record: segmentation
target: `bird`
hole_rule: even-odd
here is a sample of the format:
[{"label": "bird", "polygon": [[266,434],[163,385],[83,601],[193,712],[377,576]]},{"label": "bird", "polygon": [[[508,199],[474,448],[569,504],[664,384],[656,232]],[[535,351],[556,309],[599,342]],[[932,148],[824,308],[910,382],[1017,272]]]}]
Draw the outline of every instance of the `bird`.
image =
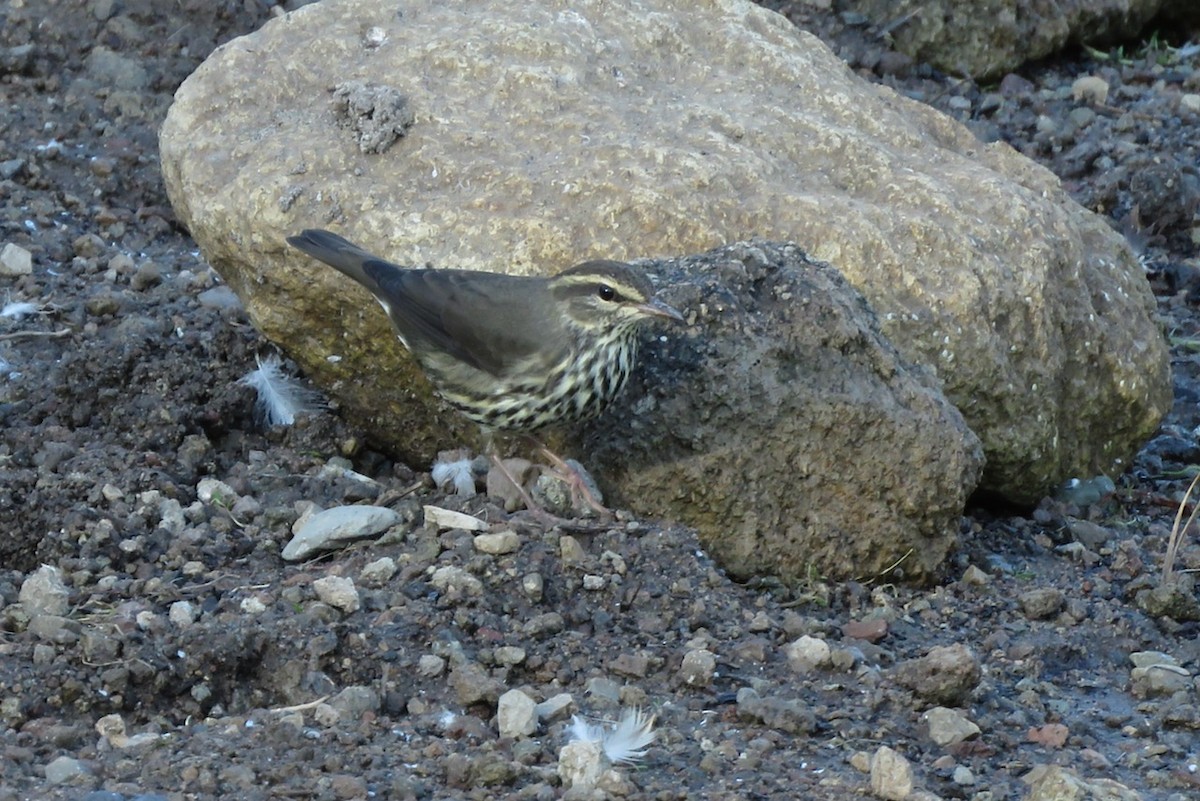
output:
[{"label": "bird", "polygon": [[582,476],[533,436],[542,428],[580,423],[599,415],[623,391],[637,359],[639,326],[655,318],[684,323],[679,311],[657,298],[648,277],[629,264],[611,260],[589,260],[550,276],[518,276],[473,270],[404,267],[374,255],[334,232],[309,228],[285,240],[293,247],[345,274],[368,290],[388,315],[401,343],[410,351],[435,390],[450,406],[482,427],[490,459],[517,489],[527,507],[536,511],[538,507],[504,466],[493,444],[495,431],[520,433],[535,441],[539,451],[566,477],[573,491],[602,515],[607,513],[583,482]]}]

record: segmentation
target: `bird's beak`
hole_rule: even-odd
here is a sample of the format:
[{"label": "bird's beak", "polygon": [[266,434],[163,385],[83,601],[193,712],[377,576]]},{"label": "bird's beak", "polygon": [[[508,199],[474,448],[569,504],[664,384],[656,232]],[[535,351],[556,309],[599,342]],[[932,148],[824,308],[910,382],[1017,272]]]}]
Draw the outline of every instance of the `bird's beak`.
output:
[{"label": "bird's beak", "polygon": [[656,298],[652,298],[647,303],[641,304],[636,307],[641,314],[648,316],[660,317],[670,319],[681,323],[685,322],[684,317],[674,308]]}]

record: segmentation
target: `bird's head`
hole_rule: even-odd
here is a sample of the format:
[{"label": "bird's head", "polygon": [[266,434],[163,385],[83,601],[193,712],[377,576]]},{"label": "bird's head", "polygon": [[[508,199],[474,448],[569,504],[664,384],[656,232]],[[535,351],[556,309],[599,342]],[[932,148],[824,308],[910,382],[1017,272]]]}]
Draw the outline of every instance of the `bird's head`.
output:
[{"label": "bird's head", "polygon": [[683,316],[672,307],[653,297],[654,290],[646,276],[631,266],[621,262],[602,260],[586,262],[567,269],[549,280],[549,289],[556,302],[560,304],[569,322],[586,330],[596,331],[629,329],[641,321],[657,317],[683,322]]}]

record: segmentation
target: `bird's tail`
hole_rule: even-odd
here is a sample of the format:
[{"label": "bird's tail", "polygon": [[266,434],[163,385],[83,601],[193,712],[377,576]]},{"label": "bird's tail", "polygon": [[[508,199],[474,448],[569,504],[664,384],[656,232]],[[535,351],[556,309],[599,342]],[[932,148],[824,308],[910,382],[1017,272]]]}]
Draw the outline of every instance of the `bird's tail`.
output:
[{"label": "bird's tail", "polygon": [[316,229],[306,229],[299,234],[286,238],[288,243],[306,254],[331,266],[364,286],[373,292],[377,289],[376,282],[365,272],[364,265],[368,261],[379,259],[341,236],[326,230]]}]

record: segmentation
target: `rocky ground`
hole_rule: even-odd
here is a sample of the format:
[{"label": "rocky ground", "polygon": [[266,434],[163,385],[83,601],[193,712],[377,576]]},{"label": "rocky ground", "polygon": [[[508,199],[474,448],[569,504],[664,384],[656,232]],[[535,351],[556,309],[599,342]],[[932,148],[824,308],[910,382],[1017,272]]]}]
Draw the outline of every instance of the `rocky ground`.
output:
[{"label": "rocky ground", "polygon": [[[708,561],[690,532],[663,521],[629,519],[597,530],[561,531],[432,489],[424,465],[393,464],[332,410],[301,418],[295,426],[264,428],[254,418],[252,389],[238,382],[269,349],[172,219],[159,175],[155,134],[177,85],[218,43],[254,29],[278,10],[248,2],[90,2],[10,3],[0,9],[0,239],[32,254],[32,272],[0,279],[0,799],[557,798],[565,793],[557,772],[572,713],[609,721],[636,706],[655,716],[655,738],[641,759],[601,778],[599,794],[645,798],[834,798],[901,797],[908,777],[924,798],[1195,798],[1200,791],[1200,612],[1191,578],[1200,561],[1194,534],[1179,545],[1174,584],[1161,581],[1174,510],[1200,459],[1197,306],[1199,32],[1069,55],[987,84],[940,75],[889,50],[884,34],[850,15],[779,3],[795,22],[820,34],[860,73],[941,108],[990,140],[1000,138],[1060,174],[1081,203],[1105,215],[1140,248],[1173,344],[1177,404],[1169,420],[1113,489],[1088,483],[1023,514],[973,509],[942,585],[923,591],[876,582],[735,585]],[[397,510],[390,542],[354,546],[308,562],[284,563],[279,551],[306,510],[370,501]],[[498,536],[421,524],[425,504],[484,514]],[[525,736],[530,702],[541,702],[542,726]],[[21,271],[22,252],[9,249],[0,270]]]}]

